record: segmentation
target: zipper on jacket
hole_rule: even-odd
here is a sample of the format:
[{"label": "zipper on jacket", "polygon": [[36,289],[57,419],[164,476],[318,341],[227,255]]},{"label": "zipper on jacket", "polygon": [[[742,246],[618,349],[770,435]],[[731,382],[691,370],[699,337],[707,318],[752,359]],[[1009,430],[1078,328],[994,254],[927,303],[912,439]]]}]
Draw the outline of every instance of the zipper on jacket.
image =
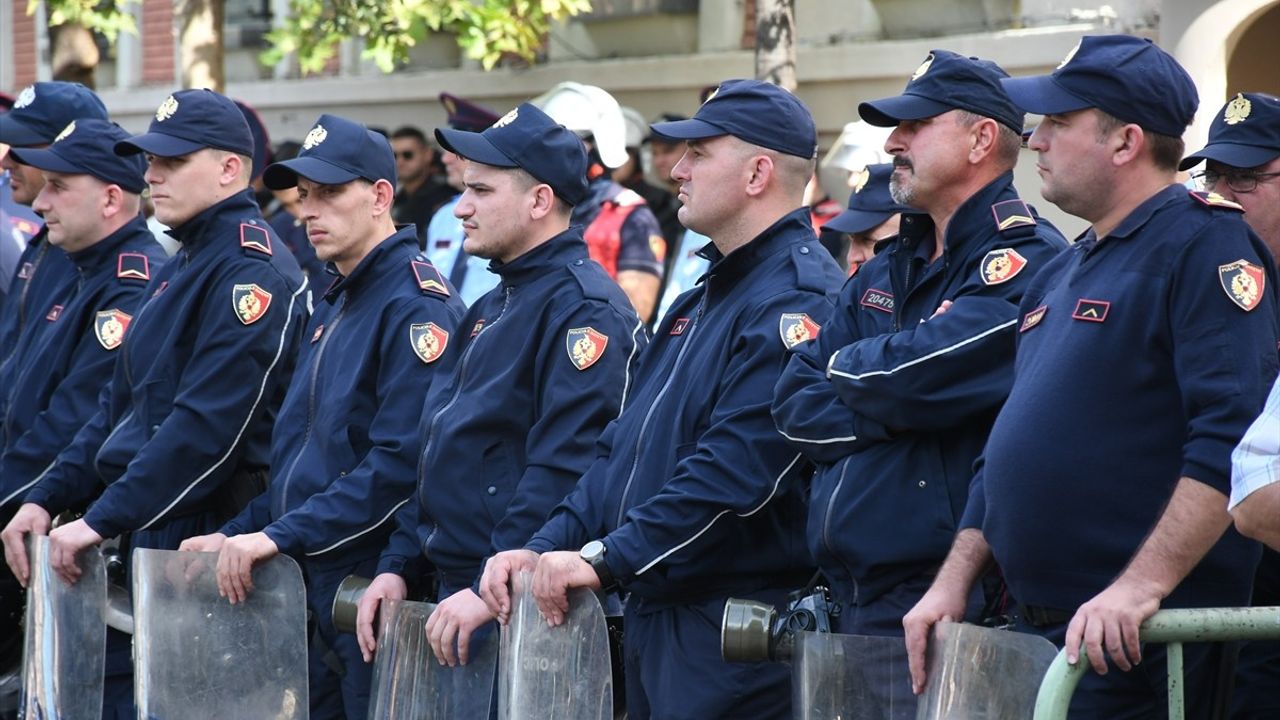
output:
[{"label": "zipper on jacket", "polygon": [[823,520],[823,543],[829,556],[836,560],[847,574],[854,587],[854,595],[851,601],[856,605],[859,589],[857,579],[851,568],[844,563],[832,544],[830,534],[832,519],[835,504],[846,478],[848,467],[851,457],[846,457],[842,463],[840,475],[836,485],[828,499]]}]

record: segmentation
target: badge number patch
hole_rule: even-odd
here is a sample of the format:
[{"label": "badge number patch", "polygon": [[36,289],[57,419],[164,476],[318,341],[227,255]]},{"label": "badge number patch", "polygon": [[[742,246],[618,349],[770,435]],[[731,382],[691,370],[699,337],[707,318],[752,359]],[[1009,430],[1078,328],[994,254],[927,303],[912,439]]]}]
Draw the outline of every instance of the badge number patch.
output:
[{"label": "badge number patch", "polygon": [[590,327],[570,329],[566,334],[566,350],[573,365],[580,371],[585,370],[595,364],[603,354],[609,340],[607,336]]},{"label": "badge number patch", "polygon": [[1024,317],[1023,321],[1019,329],[1020,333],[1026,332],[1040,323],[1043,319],[1048,310],[1047,306],[1040,306],[1027,313]]},{"label": "badge number patch", "polygon": [[1264,295],[1266,276],[1262,268],[1243,259],[1219,266],[1218,270],[1220,282],[1224,290],[1233,302],[1247,312],[1257,307]]},{"label": "badge number patch", "polygon": [[983,281],[988,286],[1004,283],[1018,275],[1027,266],[1027,260],[1012,248],[1005,248],[989,252],[983,259],[981,266],[981,273]]},{"label": "badge number patch", "polygon": [[233,288],[233,308],[238,319],[245,325],[250,325],[262,318],[268,310],[273,296],[268,292],[255,284],[235,284]]},{"label": "badge number patch", "polygon": [[97,312],[94,326],[95,336],[104,349],[113,350],[121,345],[128,327],[132,320],[131,316],[117,309],[112,309]]},{"label": "badge number patch", "polygon": [[864,294],[860,301],[861,305],[888,313],[893,313],[895,306],[893,295],[884,291],[870,287]]},{"label": "badge number patch", "polygon": [[410,329],[410,340],[415,354],[426,364],[432,363],[442,355],[447,346],[449,338],[449,333],[435,324],[430,322],[422,324],[411,324]]},{"label": "badge number patch", "polygon": [[790,349],[801,343],[817,338],[821,327],[805,313],[784,313],[780,316],[779,329],[781,338],[785,348]]}]

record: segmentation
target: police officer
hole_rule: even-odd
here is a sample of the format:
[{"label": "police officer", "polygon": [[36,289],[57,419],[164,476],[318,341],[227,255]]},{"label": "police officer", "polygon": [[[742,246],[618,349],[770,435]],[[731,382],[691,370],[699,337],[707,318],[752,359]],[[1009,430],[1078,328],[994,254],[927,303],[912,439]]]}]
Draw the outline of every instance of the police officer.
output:
[{"label": "police officer", "polygon": [[803,460],[777,433],[767,408],[787,349],[814,337],[829,313],[842,274],[818,241],[800,200],[815,165],[816,131],[807,107],[783,88],[752,80],[725,81],[689,121],[654,125],[656,133],[688,140],[688,151],[672,172],[680,184],[681,223],[712,238],[710,270],[702,283],[680,297],[658,327],[625,410],[601,440],[601,456],[526,548],[490,559],[482,586],[489,607],[505,621],[512,609],[506,585],[513,572],[536,565],[535,598],[553,625],[564,621],[569,587],[620,588],[630,593],[624,614],[627,715],[632,718],[790,718],[789,670],[781,664],[727,665],[720,657],[719,626],[728,596],[776,602],[811,577],[810,561],[803,545]]},{"label": "police officer", "polygon": [[[3,308],[4,298],[17,267],[20,255],[40,227],[40,218],[28,206],[18,204],[13,200],[9,180],[9,172],[0,165],[0,308]],[[0,92],[0,115],[12,108],[14,99],[10,96]],[[0,160],[8,151],[8,145],[0,141]]]},{"label": "police officer", "polygon": [[[1265,246],[1243,221],[1238,205],[1175,184],[1184,132],[1197,106],[1193,82],[1175,60],[1146,39],[1115,35],[1084,38],[1052,75],[1003,81],[1020,108],[1046,116],[1030,138],[1046,199],[1092,224],[1071,249],[1048,263],[1025,291],[1017,322],[1018,346],[1012,391],[993,426],[956,541],[933,586],[905,620],[916,686],[921,688],[927,628],[945,616],[960,617],[968,587],[993,555],[1019,608],[1019,627],[1065,645],[1068,662],[1078,663],[1082,640],[1095,674],[1086,674],[1074,698],[1073,714],[1090,717],[1163,717],[1166,692],[1163,646],[1140,647],[1138,625],[1159,608],[1246,605],[1259,547],[1234,533],[1225,510],[1232,448],[1260,408],[1277,370],[1276,272]],[[1213,646],[1192,645],[1183,656],[1190,717],[1207,717],[1218,663]]]},{"label": "police officer", "polygon": [[11,395],[0,429],[0,514],[9,518],[27,491],[97,411],[99,391],[109,382],[126,333],[145,297],[144,290],[152,274],[162,267],[167,256],[148,230],[140,209],[145,164],[140,157],[122,158],[113,153],[114,145],[129,135],[112,122],[91,118],[72,121],[47,149],[15,149],[16,162],[42,171],[44,183],[33,205],[46,221],[46,237],[53,247],[68,254],[78,271],[76,281],[56,295],[46,316],[30,324],[27,350],[15,365]]},{"label": "police officer", "polygon": [[[234,102],[208,89],[176,91],[160,105],[147,133],[116,143],[117,154],[147,153],[147,179],[157,215],[183,249],[150,280],[147,301],[134,316],[98,411],[33,488],[3,534],[7,561],[24,584],[29,578],[24,535],[48,532],[51,514],[90,503],[84,517],[50,532],[51,566],[69,581],[78,578],[77,553],[108,538],[127,533],[130,547],[176,549],[183,538],[212,531],[262,487],[270,425],[288,382],[307,312],[308,296],[304,279],[293,258],[278,248],[248,189],[253,138]],[[108,690],[103,715],[133,716],[127,638],[112,633],[108,640]]]},{"label": "police officer", "polygon": [[[1018,198],[1011,174],[1020,150],[1023,116],[999,84],[1005,73],[988,61],[934,49],[912,75],[902,95],[861,104],[858,112],[873,126],[896,126],[884,147],[895,157],[888,185],[893,200],[920,209],[904,213],[893,246],[866,264],[843,288],[837,310],[816,342],[796,348],[777,386],[772,410],[780,432],[818,468],[810,488],[808,543],[842,609],[837,630],[850,635],[902,635],[901,617],[924,593],[945,556],[968,495],[971,470],[1011,381],[1017,305],[1033,275],[1067,245],[1061,235]],[[911,702],[907,684],[902,681],[900,702]],[[980,596],[969,613],[981,612]]]},{"label": "police officer", "polygon": [[850,275],[856,274],[862,265],[871,260],[879,249],[883,249],[899,232],[901,212],[913,212],[911,208],[896,203],[890,195],[890,179],[894,166],[888,162],[868,166],[850,176],[851,191],[847,209],[826,223],[822,229],[843,234],[846,239],[844,243],[846,262]]},{"label": "police officer", "polygon": [[571,207],[586,198],[586,156],[578,137],[526,102],[481,133],[439,128],[435,135],[444,149],[466,159],[465,190],[454,211],[463,220],[468,254],[489,258],[502,283],[472,305],[440,362],[448,380],[432,383],[422,416],[418,496],[397,515],[398,526],[359,608],[360,641],[368,659],[374,650],[372,619],[381,597],[404,598],[406,578],[416,578],[421,554],[434,565],[439,575],[439,603],[426,628],[435,656],[450,665],[467,660],[470,637],[494,618],[476,593],[485,557],[524,545],[596,457],[596,437],[616,417],[633,384],[633,365],[645,341],[644,329],[621,290],[589,256],[580,228],[570,226]]},{"label": "police officer", "polygon": [[[437,210],[426,229],[426,253],[431,261],[452,283],[464,303],[470,305],[500,282],[499,276],[489,271],[487,259],[468,254],[464,247],[465,234],[462,220],[453,213],[464,189],[463,171],[466,161],[448,150],[443,150],[442,157],[448,184],[457,194]],[[448,93],[441,93],[439,98],[447,113],[447,122],[451,128],[471,132],[482,132],[498,119],[498,115],[481,106]]]},{"label": "police officer", "polygon": [[[354,637],[334,631],[330,610],[339,582],[349,574],[371,576],[391,530],[393,513],[411,497],[416,456],[416,422],[439,361],[465,309],[435,268],[418,253],[416,229],[410,224],[397,229],[389,212],[395,193],[396,164],[388,140],[355,122],[323,114],[309,133],[299,157],[267,167],[264,178],[267,188],[299,187],[302,215],[318,256],[336,270],[337,276],[310,320],[296,371],[273,432],[270,489],[215,534],[184,540],[180,550],[219,551],[217,578],[220,592],[234,603],[243,601],[252,586],[252,566],[282,552],[296,557],[304,569],[308,603],[322,642],[311,644],[310,681],[311,718],[365,718],[371,677]],[[323,656],[335,653],[343,669],[336,677]]]}]

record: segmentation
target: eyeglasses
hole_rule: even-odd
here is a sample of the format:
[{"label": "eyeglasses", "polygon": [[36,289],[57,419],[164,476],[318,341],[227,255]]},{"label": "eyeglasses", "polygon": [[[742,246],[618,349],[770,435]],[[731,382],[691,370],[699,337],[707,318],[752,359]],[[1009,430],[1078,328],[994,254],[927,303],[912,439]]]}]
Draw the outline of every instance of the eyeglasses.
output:
[{"label": "eyeglasses", "polygon": [[1247,170],[1235,170],[1225,173],[1209,170],[1191,176],[1200,183],[1200,187],[1205,190],[1211,190],[1221,181],[1225,181],[1228,188],[1237,193],[1246,194],[1254,191],[1260,182],[1266,182],[1273,178],[1280,177],[1280,172],[1266,173],[1259,173]]},{"label": "eyeglasses", "polygon": [[416,151],[397,151],[396,154],[397,158],[403,160],[412,160],[416,155]]}]

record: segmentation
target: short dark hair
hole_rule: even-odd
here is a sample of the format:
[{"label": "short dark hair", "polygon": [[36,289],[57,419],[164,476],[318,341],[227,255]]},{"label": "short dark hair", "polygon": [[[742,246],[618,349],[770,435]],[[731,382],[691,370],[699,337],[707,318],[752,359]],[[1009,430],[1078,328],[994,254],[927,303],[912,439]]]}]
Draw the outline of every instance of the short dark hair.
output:
[{"label": "short dark hair", "polygon": [[[1185,144],[1182,138],[1166,135],[1142,128],[1154,164],[1160,170],[1170,172],[1176,172],[1185,152]],[[1100,141],[1110,133],[1128,123],[1109,114],[1099,109],[1095,109],[1098,119],[1098,136]]]},{"label": "short dark hair", "polygon": [[423,145],[428,145],[427,139],[424,133],[416,127],[407,125],[397,128],[391,135],[391,139],[413,138]]}]

